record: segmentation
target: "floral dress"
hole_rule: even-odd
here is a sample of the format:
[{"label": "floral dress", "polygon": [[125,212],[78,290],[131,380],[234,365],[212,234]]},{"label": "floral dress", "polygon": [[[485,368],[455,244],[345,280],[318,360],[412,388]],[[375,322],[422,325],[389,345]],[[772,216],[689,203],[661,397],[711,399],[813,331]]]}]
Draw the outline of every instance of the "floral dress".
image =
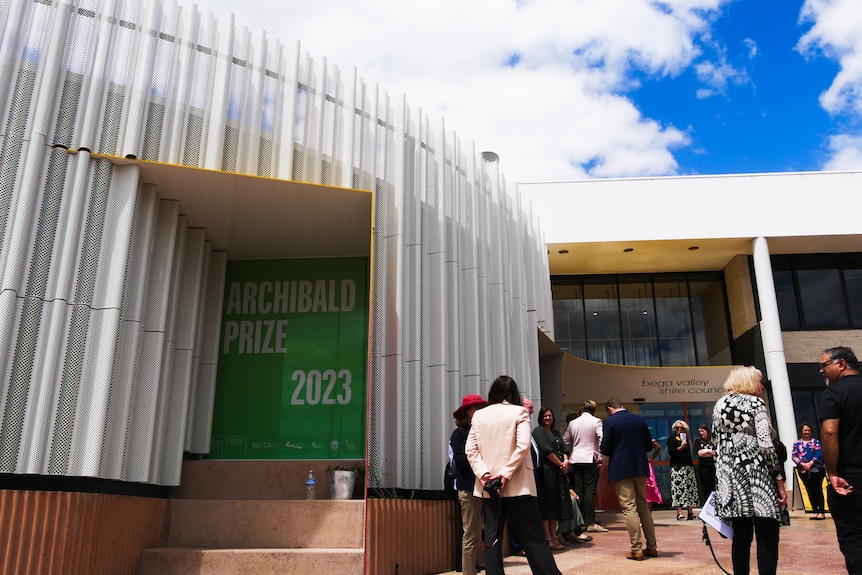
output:
[{"label": "floral dress", "polygon": [[697,478],[693,464],[690,447],[688,446],[681,450],[682,441],[680,435],[670,435],[667,440],[667,447],[669,455],[669,460],[671,483],[672,506],[680,508],[687,508],[697,506],[699,501]]},{"label": "floral dress", "polygon": [[771,429],[763,400],[756,396],[732,392],[722,397],[716,402],[713,412],[713,430],[716,449],[716,514],[723,518],[755,517],[772,518],[780,522],[780,512],[776,479],[783,479],[771,436]]}]

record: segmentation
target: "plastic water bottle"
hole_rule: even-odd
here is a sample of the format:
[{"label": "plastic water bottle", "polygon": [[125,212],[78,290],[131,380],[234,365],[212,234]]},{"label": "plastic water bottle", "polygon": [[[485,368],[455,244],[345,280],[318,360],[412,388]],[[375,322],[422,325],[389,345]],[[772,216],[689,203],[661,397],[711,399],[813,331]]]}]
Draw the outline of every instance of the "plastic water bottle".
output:
[{"label": "plastic water bottle", "polygon": [[309,470],[307,478],[305,483],[306,489],[306,500],[315,500],[316,485],[316,481],[314,477],[313,470]]}]

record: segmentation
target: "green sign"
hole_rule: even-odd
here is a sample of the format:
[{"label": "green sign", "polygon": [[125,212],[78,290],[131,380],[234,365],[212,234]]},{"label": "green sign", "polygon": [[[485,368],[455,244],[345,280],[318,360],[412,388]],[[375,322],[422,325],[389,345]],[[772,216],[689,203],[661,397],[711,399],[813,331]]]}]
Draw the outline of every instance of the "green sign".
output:
[{"label": "green sign", "polygon": [[368,258],[228,261],[210,459],[360,459],[365,457],[368,308]]}]

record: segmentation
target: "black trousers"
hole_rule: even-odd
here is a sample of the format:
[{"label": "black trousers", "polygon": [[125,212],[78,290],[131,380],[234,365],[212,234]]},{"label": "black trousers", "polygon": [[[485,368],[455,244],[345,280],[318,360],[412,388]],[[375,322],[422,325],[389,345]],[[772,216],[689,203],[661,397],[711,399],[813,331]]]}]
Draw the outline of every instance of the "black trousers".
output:
[{"label": "black trousers", "polygon": [[698,473],[701,483],[701,506],[705,503],[711,492],[715,491],[716,485],[716,472],[714,463],[704,464],[704,459],[701,459],[698,468]]},{"label": "black trousers", "polygon": [[814,513],[824,513],[823,486],[823,480],[825,476],[825,469],[818,472],[799,473],[799,476],[806,489]]},{"label": "black trousers", "polygon": [[485,567],[487,575],[503,575],[502,532],[508,516],[510,520],[509,524],[516,532],[519,541],[525,553],[533,575],[561,575],[544,534],[544,530],[536,498],[531,496],[520,496],[491,499],[483,499],[482,513],[483,517],[483,541],[485,545]]},{"label": "black trousers", "polygon": [[828,488],[827,495],[831,514],[835,524],[840,549],[844,556],[847,570],[850,575],[862,575],[862,492],[858,491],[862,486],[862,478],[844,478],[857,489],[848,496],[842,496],[835,493],[831,486]]},{"label": "black trousers", "polygon": [[589,526],[595,524],[595,498],[596,490],[599,478],[599,469],[597,463],[574,463],[570,475],[572,478],[572,487],[578,495],[580,499],[578,503],[586,525]]},{"label": "black trousers", "polygon": [[779,539],[780,523],[772,518],[747,517],[732,519],[733,536],[732,545],[732,559],[734,575],[750,575],[750,551],[752,541],[756,531],[757,562],[759,575],[775,575],[777,570]]}]

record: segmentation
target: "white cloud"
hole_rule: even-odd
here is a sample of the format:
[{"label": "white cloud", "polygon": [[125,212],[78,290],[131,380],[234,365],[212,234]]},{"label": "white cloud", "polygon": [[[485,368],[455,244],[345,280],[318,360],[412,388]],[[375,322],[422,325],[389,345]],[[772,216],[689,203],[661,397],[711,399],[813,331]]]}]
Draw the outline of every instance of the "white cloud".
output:
[{"label": "white cloud", "polygon": [[[700,55],[699,38],[708,35],[711,23],[726,0],[454,0],[421,3],[402,0],[280,0],[198,0],[199,9],[220,18],[233,10],[237,22],[287,43],[299,40],[303,49],[342,68],[356,67],[362,79],[395,94],[405,92],[410,105],[446,122],[462,139],[476,141],[477,151],[492,150],[501,156],[501,167],[510,181],[520,181],[676,173],[673,150],[688,143],[686,132],[644,116],[624,94],[636,85],[635,72],[660,76],[681,74]],[[708,76],[711,89],[718,91],[739,77],[719,66]]]},{"label": "white cloud", "polygon": [[862,170],[862,136],[837,135],[829,139],[828,147],[830,152],[830,158],[823,167],[824,170],[831,171],[857,171]]},{"label": "white cloud", "polygon": [[862,116],[862,53],[862,12],[857,1],[852,0],[806,0],[801,12],[800,20],[804,23],[812,23],[810,30],[803,35],[796,47],[804,55],[813,56],[820,53],[837,61],[841,69],[830,86],[820,97],[821,105],[831,114],[851,112]]},{"label": "white cloud", "polygon": [[749,83],[750,79],[746,70],[736,68],[727,62],[723,55],[721,56],[718,63],[707,61],[695,65],[695,69],[699,80],[705,84],[709,89],[698,89],[698,97],[701,98],[716,95],[726,95],[727,91],[728,85],[743,85]]},{"label": "white cloud", "polygon": [[748,49],[748,58],[753,59],[758,56],[759,52],[758,46],[755,40],[750,38],[746,38],[742,40],[744,44]]},{"label": "white cloud", "polygon": [[820,95],[820,104],[828,113],[845,121],[848,133],[831,136],[828,143],[830,155],[823,168],[829,170],[862,169],[862,136],[858,127],[862,121],[862,13],[856,0],[806,0],[801,10],[800,23],[812,25],[797,43],[797,50],[809,57],[822,55],[837,61],[840,68],[829,88]]}]

